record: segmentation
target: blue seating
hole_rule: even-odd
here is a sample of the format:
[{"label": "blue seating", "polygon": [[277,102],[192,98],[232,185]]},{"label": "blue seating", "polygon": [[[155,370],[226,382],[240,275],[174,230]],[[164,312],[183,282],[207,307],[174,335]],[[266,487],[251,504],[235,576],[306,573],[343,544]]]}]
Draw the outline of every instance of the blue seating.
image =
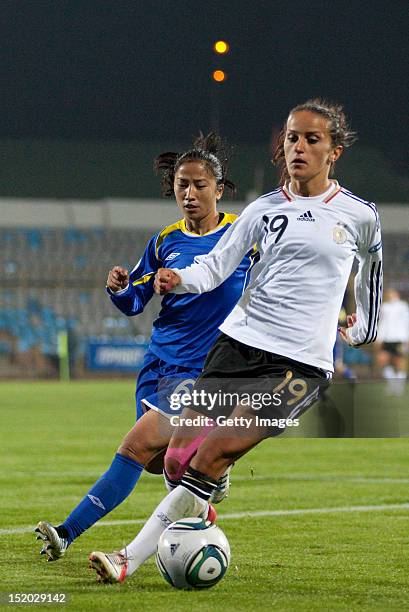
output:
[{"label": "blue seating", "polygon": [[26,231],[26,238],[29,245],[31,249],[36,251],[40,249],[42,242],[42,235],[41,230],[35,229],[31,229]]},{"label": "blue seating", "polygon": [[[78,355],[83,349],[84,342],[90,335],[116,337],[149,337],[153,321],[159,306],[159,300],[153,299],[142,314],[134,318],[126,318],[112,305],[104,290],[108,270],[114,265],[121,265],[131,270],[140,257],[153,232],[147,230],[92,228],[0,228],[0,282],[2,289],[0,300],[0,330],[3,336],[9,334],[16,339],[10,344],[4,344],[0,351],[4,356],[17,345],[17,350],[28,351],[34,347],[49,355],[56,354],[58,332],[72,329]],[[385,271],[385,285],[395,285],[405,298],[409,298],[409,276],[408,269],[409,253],[406,233],[384,235]],[[346,364],[369,364],[371,357],[371,352],[350,350],[346,346],[344,359]]]}]

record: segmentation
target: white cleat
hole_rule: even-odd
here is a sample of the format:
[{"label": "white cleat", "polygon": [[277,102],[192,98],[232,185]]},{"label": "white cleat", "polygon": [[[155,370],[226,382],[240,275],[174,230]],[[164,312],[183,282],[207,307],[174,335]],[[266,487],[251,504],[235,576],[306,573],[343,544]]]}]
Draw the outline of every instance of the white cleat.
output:
[{"label": "white cleat", "polygon": [[213,504],[217,504],[224,500],[229,495],[230,485],[230,473],[233,466],[234,465],[230,465],[225,471],[219,479],[216,487],[210,497],[209,502]]},{"label": "white cleat", "polygon": [[118,582],[121,583],[125,581],[128,564],[128,560],[125,555],[119,552],[107,553],[98,551],[90,553],[89,557],[89,568],[95,570],[98,576],[98,581],[104,583],[114,583]]},{"label": "white cleat", "polygon": [[40,554],[47,556],[47,561],[55,561],[63,556],[68,547],[68,540],[59,536],[55,527],[46,521],[40,521],[37,526],[35,532],[37,535],[37,540],[42,540],[43,544]]}]

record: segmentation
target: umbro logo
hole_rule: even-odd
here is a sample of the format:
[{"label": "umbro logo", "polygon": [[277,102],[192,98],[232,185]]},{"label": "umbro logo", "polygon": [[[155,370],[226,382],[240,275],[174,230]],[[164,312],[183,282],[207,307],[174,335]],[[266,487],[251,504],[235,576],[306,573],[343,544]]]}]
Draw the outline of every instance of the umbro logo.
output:
[{"label": "umbro logo", "polygon": [[93,504],[104,510],[106,510],[105,506],[99,498],[90,494],[87,495],[87,496]]},{"label": "umbro logo", "polygon": [[315,219],[312,214],[311,211],[308,210],[308,211],[304,213],[297,218],[298,221],[306,221],[315,222]]},{"label": "umbro logo", "polygon": [[178,252],[173,252],[165,258],[165,261],[169,261],[174,259],[180,255],[180,253]]},{"label": "umbro logo", "polygon": [[170,552],[172,557],[174,556],[176,552],[180,545],[179,543],[177,544],[172,543],[170,546]]}]

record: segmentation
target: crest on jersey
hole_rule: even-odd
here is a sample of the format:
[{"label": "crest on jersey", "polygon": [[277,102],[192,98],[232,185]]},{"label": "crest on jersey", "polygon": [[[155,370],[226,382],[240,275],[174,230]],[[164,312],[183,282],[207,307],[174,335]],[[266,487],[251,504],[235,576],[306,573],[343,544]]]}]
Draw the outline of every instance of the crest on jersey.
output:
[{"label": "crest on jersey", "polygon": [[343,244],[346,242],[347,238],[347,234],[344,228],[339,225],[338,225],[333,228],[333,239],[335,243],[339,244]]}]

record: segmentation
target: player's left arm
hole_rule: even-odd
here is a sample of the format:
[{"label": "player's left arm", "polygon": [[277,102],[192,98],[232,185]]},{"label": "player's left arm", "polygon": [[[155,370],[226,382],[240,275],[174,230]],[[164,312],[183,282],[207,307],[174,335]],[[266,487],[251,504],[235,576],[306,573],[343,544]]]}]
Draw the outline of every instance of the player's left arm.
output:
[{"label": "player's left arm", "polygon": [[171,270],[159,269],[155,279],[154,288],[157,293],[164,294],[169,292],[182,293],[202,293],[210,291],[218,286],[231,275],[241,262],[246,254],[252,249],[257,240],[263,222],[259,211],[258,202],[256,201],[249,205],[223,235],[219,241],[209,253],[195,257],[194,263],[183,269],[176,269]]},{"label": "player's left arm", "polygon": [[375,206],[369,217],[363,225],[357,255],[359,266],[354,285],[356,308],[356,313],[347,317],[347,327],[340,332],[342,337],[352,346],[358,346],[376,341],[382,294],[382,246],[380,222]]}]

